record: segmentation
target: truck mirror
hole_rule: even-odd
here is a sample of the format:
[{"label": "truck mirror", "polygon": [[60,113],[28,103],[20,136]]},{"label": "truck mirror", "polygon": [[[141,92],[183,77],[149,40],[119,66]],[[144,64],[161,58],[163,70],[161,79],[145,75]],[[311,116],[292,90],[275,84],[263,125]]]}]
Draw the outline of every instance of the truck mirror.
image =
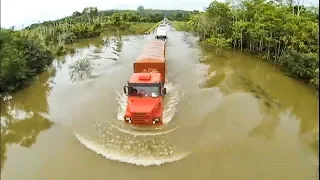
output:
[{"label": "truck mirror", "polygon": [[128,87],[126,86],[124,86],[123,89],[124,93],[127,95],[128,92],[127,91]]},{"label": "truck mirror", "polygon": [[166,88],[163,88],[163,90],[162,94],[165,95],[166,95],[167,91],[166,93]]}]

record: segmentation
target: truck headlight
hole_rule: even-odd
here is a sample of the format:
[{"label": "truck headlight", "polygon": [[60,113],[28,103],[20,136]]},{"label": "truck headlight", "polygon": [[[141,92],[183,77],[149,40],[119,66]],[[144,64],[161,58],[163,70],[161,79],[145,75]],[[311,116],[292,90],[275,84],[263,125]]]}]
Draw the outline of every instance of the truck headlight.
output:
[{"label": "truck headlight", "polygon": [[131,118],[129,117],[125,117],[125,121],[129,121],[127,122],[131,123]]},{"label": "truck headlight", "polygon": [[153,123],[154,124],[159,123],[160,122],[160,118],[154,118]]}]

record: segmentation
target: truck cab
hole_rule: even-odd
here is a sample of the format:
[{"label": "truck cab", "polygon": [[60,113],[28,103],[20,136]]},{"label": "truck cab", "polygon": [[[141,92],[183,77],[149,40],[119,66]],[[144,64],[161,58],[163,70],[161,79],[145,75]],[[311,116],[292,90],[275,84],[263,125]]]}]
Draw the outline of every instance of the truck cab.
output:
[{"label": "truck cab", "polygon": [[166,94],[166,89],[162,80],[162,75],[158,72],[143,72],[141,73],[134,73],[130,79],[124,87],[124,93],[128,96],[127,105],[124,117],[125,122],[133,124],[162,124],[163,106],[164,102],[164,97]]}]

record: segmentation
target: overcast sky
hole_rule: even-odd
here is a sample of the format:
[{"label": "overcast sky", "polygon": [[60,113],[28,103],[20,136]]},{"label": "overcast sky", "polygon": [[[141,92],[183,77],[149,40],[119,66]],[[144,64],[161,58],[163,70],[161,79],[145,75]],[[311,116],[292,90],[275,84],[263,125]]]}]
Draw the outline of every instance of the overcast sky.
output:
[{"label": "overcast sky", "polygon": [[[9,27],[14,26],[21,27],[22,25],[27,26],[33,23],[40,21],[48,20],[52,20],[64,17],[70,15],[75,11],[82,11],[86,7],[96,7],[100,10],[113,9],[136,9],[139,5],[143,5],[145,8],[160,9],[172,9],[195,10],[202,10],[210,4],[214,0],[145,0],[1,0],[1,27]],[[319,4],[317,0],[303,0],[306,2],[311,2],[315,4]]]}]

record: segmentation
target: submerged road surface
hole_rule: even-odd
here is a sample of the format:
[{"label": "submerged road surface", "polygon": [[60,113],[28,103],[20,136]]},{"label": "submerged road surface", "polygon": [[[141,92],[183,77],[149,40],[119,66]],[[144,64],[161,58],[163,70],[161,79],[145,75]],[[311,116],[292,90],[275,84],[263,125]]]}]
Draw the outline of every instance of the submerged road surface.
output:
[{"label": "submerged road surface", "polygon": [[139,127],[124,124],[122,117],[125,105],[125,97],[122,91],[124,85],[133,72],[132,64],[144,46],[155,35],[111,37],[89,39],[77,44],[77,53],[54,61],[54,67],[41,75],[36,83],[28,88],[13,94],[11,99],[1,104],[1,179],[6,180],[55,180],[59,179],[77,180],[102,179],[125,180],[162,179],[205,180],[219,179],[228,180],[237,180],[241,179],[252,180],[262,179],[283,180],[304,180],[317,179],[318,155],[318,96],[315,91],[296,81],[285,76],[270,65],[251,56],[234,52],[224,52],[218,55],[198,47],[195,37],[171,29],[168,33],[167,50],[168,74],[169,82],[166,86],[168,90],[165,108],[165,125],[151,128]]}]

